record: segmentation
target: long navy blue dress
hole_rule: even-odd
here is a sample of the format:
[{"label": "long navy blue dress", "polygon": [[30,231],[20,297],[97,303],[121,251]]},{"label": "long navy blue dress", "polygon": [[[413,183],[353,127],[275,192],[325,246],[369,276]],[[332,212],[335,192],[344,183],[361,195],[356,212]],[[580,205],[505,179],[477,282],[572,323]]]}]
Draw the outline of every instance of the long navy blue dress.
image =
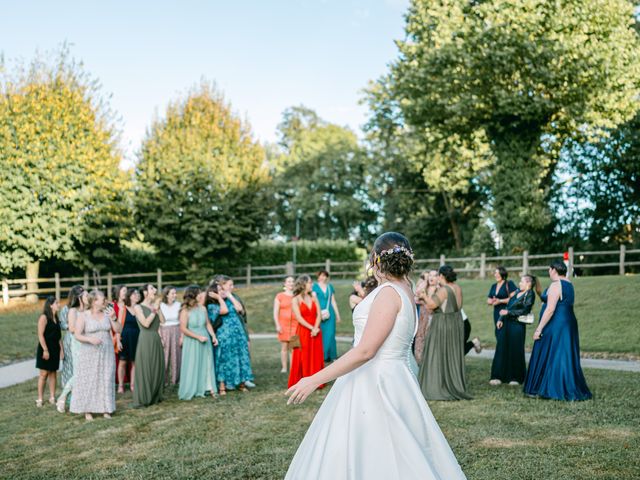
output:
[{"label": "long navy blue dress", "polygon": [[[562,295],[551,318],[543,330],[541,338],[534,343],[523,391],[529,395],[552,399],[571,401],[591,399],[592,395],[586,383],[580,363],[579,335],[577,321],[573,308],[575,295],[573,285],[565,280],[561,280]],[[542,296],[543,304],[540,314],[540,319],[546,309],[547,289]]]},{"label": "long navy blue dress", "polygon": [[510,299],[508,304],[504,309],[508,311],[507,315],[502,316],[503,326],[500,331],[491,369],[491,379],[498,379],[505,383],[515,381],[519,383],[523,383],[526,375],[525,346],[526,324],[517,321],[519,316],[529,314],[535,301],[535,295],[532,290],[528,290],[518,297],[521,291],[517,290],[515,295]]}]

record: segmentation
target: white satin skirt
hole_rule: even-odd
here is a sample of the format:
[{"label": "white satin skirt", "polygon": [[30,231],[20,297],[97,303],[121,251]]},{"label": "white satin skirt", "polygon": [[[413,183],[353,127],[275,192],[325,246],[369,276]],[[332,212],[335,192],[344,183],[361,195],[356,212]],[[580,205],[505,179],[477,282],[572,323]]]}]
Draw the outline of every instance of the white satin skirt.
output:
[{"label": "white satin skirt", "polygon": [[292,480],[457,480],[466,478],[427,404],[407,360],[376,358],[337,380],[317,413],[294,457],[285,478]]}]

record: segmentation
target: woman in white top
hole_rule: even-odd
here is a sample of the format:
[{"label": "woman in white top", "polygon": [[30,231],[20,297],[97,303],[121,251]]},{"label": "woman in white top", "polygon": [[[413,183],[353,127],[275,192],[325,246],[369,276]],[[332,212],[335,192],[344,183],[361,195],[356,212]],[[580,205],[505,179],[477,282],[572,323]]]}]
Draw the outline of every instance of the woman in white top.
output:
[{"label": "woman in white top", "polygon": [[[171,286],[166,286],[162,292],[162,302],[160,306],[161,311],[165,319],[165,323],[160,327],[159,331],[164,349],[165,361],[165,382],[170,381],[171,385],[176,385],[179,381],[181,357],[181,337],[179,319],[179,314],[181,303],[176,301],[177,291],[175,287]],[[172,374],[169,377],[169,366]]]},{"label": "woman in white top", "polygon": [[382,479],[460,480],[466,478],[422,395],[417,379],[410,369],[411,348],[417,325],[413,291],[408,277],[413,265],[413,255],[408,241],[402,234],[387,232],[375,241],[371,257],[371,266],[379,284],[354,310],[354,348],[325,368],[313,375],[302,379],[288,390],[289,404],[300,404],[320,385],[337,379],[323,403],[298,449],[285,478],[310,480],[331,479],[357,480]]}]

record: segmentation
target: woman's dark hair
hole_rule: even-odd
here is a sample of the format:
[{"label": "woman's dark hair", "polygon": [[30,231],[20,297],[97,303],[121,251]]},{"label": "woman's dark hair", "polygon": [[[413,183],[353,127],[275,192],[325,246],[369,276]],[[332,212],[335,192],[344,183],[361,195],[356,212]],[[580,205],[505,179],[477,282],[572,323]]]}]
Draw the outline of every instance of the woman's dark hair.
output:
[{"label": "woman's dark hair", "polygon": [[117,303],[119,301],[119,297],[120,291],[124,288],[126,288],[126,286],[122,284],[118,285],[116,285],[112,287],[111,293],[112,293],[111,297],[113,301]]},{"label": "woman's dark hair", "polygon": [[210,286],[212,283],[216,283],[217,285],[221,285],[228,282],[228,281],[232,280],[232,278],[226,275],[222,274],[219,274],[214,276],[210,283]]},{"label": "woman's dark hair", "polygon": [[294,285],[293,290],[294,297],[295,296],[302,294],[301,293],[305,292],[306,288],[306,285],[311,281],[311,277],[308,275],[301,275],[296,278]]},{"label": "woman's dark hair", "polygon": [[163,288],[161,296],[161,301],[166,304],[168,301],[168,297],[169,293],[173,290],[177,291],[176,287],[175,287],[171,285],[168,285]]},{"label": "woman's dark hair", "polygon": [[324,275],[328,278],[330,277],[330,273],[326,270],[320,270],[316,273],[316,277],[318,278],[322,275]]},{"label": "woman's dark hair", "polygon": [[508,272],[506,268],[504,266],[498,265],[495,270],[497,271],[501,278],[501,280],[506,281],[508,277]]},{"label": "woman's dark hair", "polygon": [[526,274],[522,277],[529,279],[528,280],[531,285],[533,290],[539,295],[540,297],[542,292],[540,283],[538,278],[535,276],[531,274]]},{"label": "woman's dark hair", "polygon": [[141,292],[143,299],[145,299],[147,295],[148,290],[151,285],[151,287],[155,286],[151,283],[146,283],[148,284],[144,284],[141,288]]},{"label": "woman's dark hair", "polygon": [[131,307],[131,296],[136,292],[142,296],[138,288],[136,287],[130,287],[127,289],[127,293],[125,297],[125,304],[127,307]]},{"label": "woman's dark hair", "polygon": [[388,275],[395,278],[404,278],[408,276],[413,269],[414,262],[412,249],[408,240],[404,235],[394,232],[386,232],[378,237],[374,242],[372,254],[372,264],[377,264],[380,272],[384,275]]},{"label": "woman's dark hair", "polygon": [[374,290],[378,286],[378,282],[375,277],[371,276],[368,276],[362,283],[363,288],[365,293],[365,297]]},{"label": "woman's dark hair", "polygon": [[438,269],[438,273],[444,277],[447,282],[451,283],[456,281],[457,279],[457,274],[454,270],[450,265],[443,265]]},{"label": "woman's dark hair", "polygon": [[49,321],[53,321],[58,318],[56,313],[55,315],[51,307],[57,300],[55,296],[48,296],[45,301],[43,309],[43,314],[47,319]]},{"label": "woman's dark hair", "polygon": [[80,285],[74,285],[70,290],[68,296],[68,301],[67,305],[69,309],[74,308],[78,308],[82,303],[81,298],[84,292],[84,287]]},{"label": "woman's dark hair", "polygon": [[211,282],[207,288],[205,292],[206,292],[205,301],[205,306],[207,306],[210,304],[214,303],[218,303],[217,301],[209,296],[210,291],[211,292],[215,293],[219,293],[219,286],[216,282]]},{"label": "woman's dark hair", "polygon": [[554,270],[561,276],[566,276],[567,272],[567,267],[563,260],[561,259],[557,259],[553,261],[552,261],[550,265],[550,268]]},{"label": "woman's dark hair", "polygon": [[200,294],[202,290],[199,286],[194,284],[187,287],[184,292],[183,297],[183,301],[180,308],[180,311],[185,310],[189,310],[193,308],[197,305],[197,298],[199,294]]}]

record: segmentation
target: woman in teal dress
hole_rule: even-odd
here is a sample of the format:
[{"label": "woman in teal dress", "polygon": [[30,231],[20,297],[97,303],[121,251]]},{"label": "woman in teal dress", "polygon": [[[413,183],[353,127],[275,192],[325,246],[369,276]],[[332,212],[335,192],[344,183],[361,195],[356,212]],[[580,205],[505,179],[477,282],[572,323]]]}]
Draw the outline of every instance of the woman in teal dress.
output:
[{"label": "woman in teal dress", "polygon": [[227,309],[227,313],[223,315],[220,303],[212,303],[207,306],[210,323],[222,322],[216,332],[218,343],[215,349],[215,356],[216,374],[220,395],[225,395],[227,389],[237,389],[241,391],[247,391],[247,382],[252,382],[254,378],[252,371],[249,349],[249,342],[242,318],[238,312],[242,307],[232,293],[232,285],[227,282],[218,285],[218,293],[223,299]]},{"label": "woman in teal dress", "polygon": [[317,281],[313,286],[313,291],[316,295],[320,305],[322,318],[320,328],[322,333],[324,356],[325,362],[331,362],[337,358],[336,331],[336,323],[340,323],[341,320],[335,297],[335,288],[329,283],[329,274],[325,269],[317,273]]},{"label": "woman in teal dress", "polygon": [[164,377],[164,351],[159,333],[160,325],[165,322],[158,305],[154,303],[157,290],[153,285],[147,284],[143,288],[144,301],[139,305],[134,306],[137,322],[140,330],[135,358],[136,372],[136,381],[133,396],[133,402],[136,407],[148,406],[162,401],[163,397]]},{"label": "woman in teal dress", "polygon": [[179,391],[178,395],[180,400],[189,400],[195,397],[204,397],[205,392],[210,392],[211,396],[215,397],[217,393],[214,368],[212,343],[217,346],[218,341],[211,325],[207,318],[207,314],[204,305],[206,294],[196,285],[191,285],[185,290],[179,316],[180,330],[183,336]]}]

